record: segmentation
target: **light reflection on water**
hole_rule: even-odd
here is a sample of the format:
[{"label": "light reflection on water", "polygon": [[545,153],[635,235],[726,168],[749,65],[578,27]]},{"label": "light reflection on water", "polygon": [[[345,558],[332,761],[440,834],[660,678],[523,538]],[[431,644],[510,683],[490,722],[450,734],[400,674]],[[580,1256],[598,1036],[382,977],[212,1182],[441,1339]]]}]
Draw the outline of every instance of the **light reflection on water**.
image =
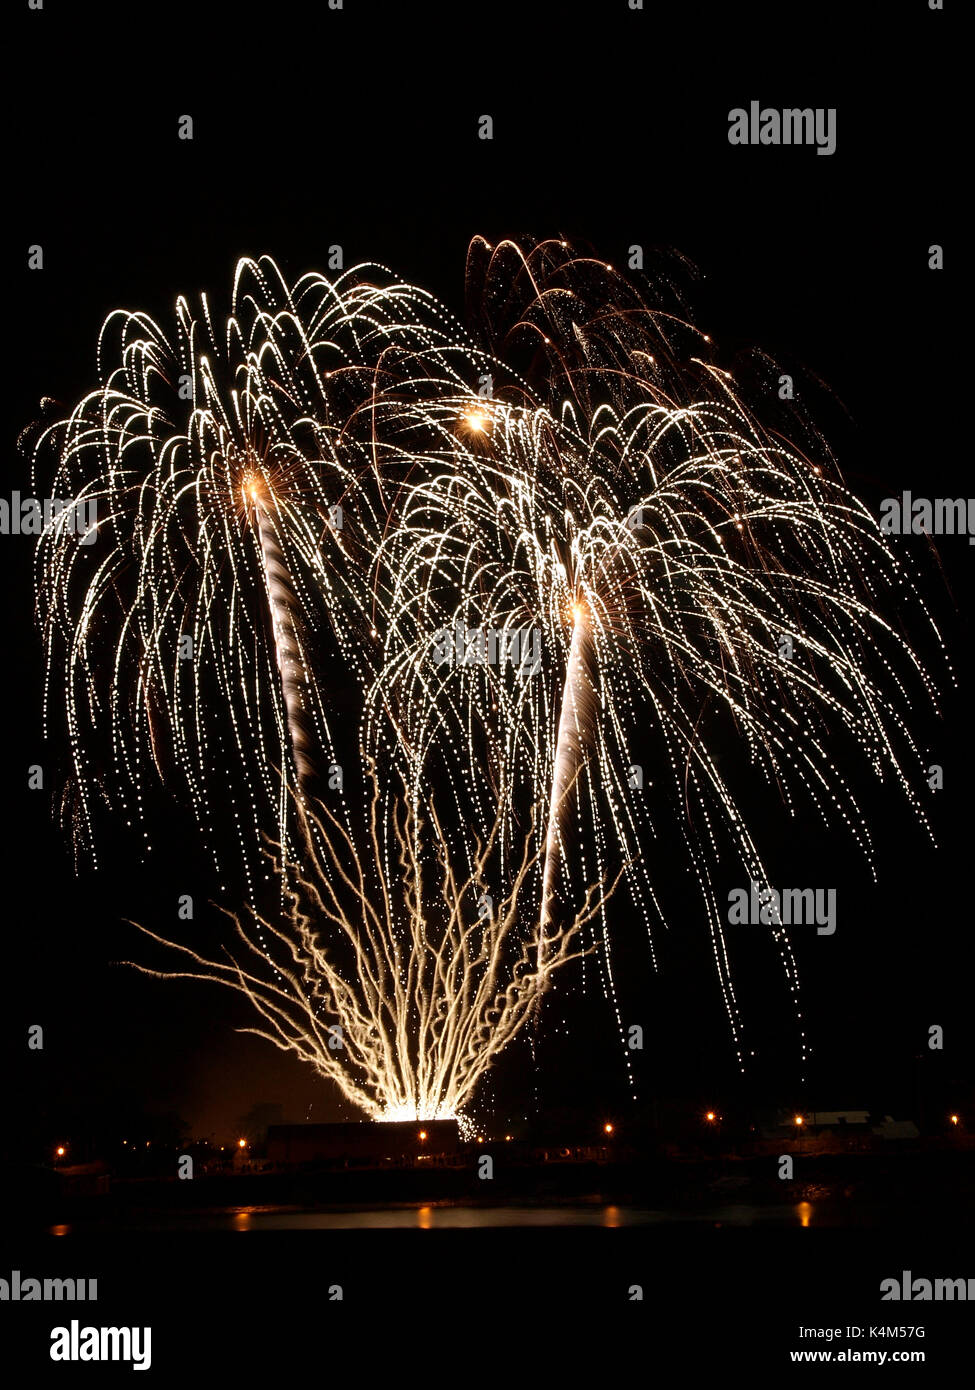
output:
[{"label": "light reflection on water", "polygon": [[[244,1207],[200,1212],[148,1213],[124,1220],[125,1230],[152,1231],[230,1231],[245,1232],[298,1230],[393,1229],[436,1230],[519,1227],[599,1227],[608,1229],[676,1224],[694,1224],[737,1227],[757,1224],[810,1227],[815,1209],[806,1201],[795,1204],[756,1205],[738,1202],[695,1211],[660,1210],[596,1203],[574,1206],[469,1206],[449,1204],[372,1209],[305,1210],[285,1207]],[[51,1235],[86,1229],[85,1221],[48,1228]],[[103,1230],[108,1223],[95,1222],[90,1225]]]}]

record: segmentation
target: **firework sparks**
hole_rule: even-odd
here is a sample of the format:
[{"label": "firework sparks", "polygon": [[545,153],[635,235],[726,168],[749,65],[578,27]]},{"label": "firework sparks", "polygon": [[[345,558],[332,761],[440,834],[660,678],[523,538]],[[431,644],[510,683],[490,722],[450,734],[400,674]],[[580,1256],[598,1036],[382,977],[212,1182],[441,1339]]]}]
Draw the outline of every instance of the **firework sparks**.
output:
[{"label": "firework sparks", "polygon": [[[913,610],[936,631],[869,511],[833,477],[828,452],[814,463],[806,451],[761,428],[726,373],[698,357],[703,334],[638,302],[619,276],[603,295],[606,266],[574,260],[559,243],[524,256],[510,247],[490,251],[514,264],[484,298],[512,310],[502,346],[514,356],[526,337],[544,357],[540,397],[532,400],[523,380],[491,408],[491,440],[454,441],[447,455],[437,443],[470,408],[444,388],[421,405],[390,405],[398,431],[430,441],[385,541],[384,565],[399,578],[389,600],[384,672],[371,693],[370,746],[382,747],[384,722],[393,722],[418,771],[431,760],[460,771],[453,781],[460,816],[490,817],[497,788],[523,787],[550,806],[539,909],[545,925],[571,896],[622,858],[649,936],[664,917],[646,855],[656,835],[654,815],[681,825],[740,1058],[741,1036],[714,871],[725,843],[749,877],[763,884],[769,878],[736,787],[718,766],[718,740],[743,742],[753,779],[762,778],[791,815],[805,796],[826,824],[844,823],[872,863],[872,842],[854,777],[842,770],[836,744],[844,741],[868,771],[897,782],[923,824],[921,755],[907,724],[910,680],[926,700],[935,692],[917,654],[883,614]],[[465,653],[447,664],[431,659],[443,632],[503,634],[537,629],[544,658],[537,672]],[[795,960],[785,930],[773,931],[799,1014]],[[603,986],[616,1005],[608,924],[601,915]],[[570,813],[576,825],[570,855],[563,832]],[[513,818],[504,841],[517,844],[518,824]],[[478,765],[490,770],[479,780],[463,774]]]},{"label": "firework sparks", "polygon": [[291,287],[268,258],[238,265],[229,315],[221,329],[204,295],[196,312],[181,298],[172,337],[145,315],[118,311],[107,319],[99,343],[100,385],[68,417],[46,428],[35,450],[35,471],[55,455],[54,492],[97,509],[98,541],[82,548],[63,526],[45,533],[37,550],[39,611],[47,653],[46,724],[61,705],[70,736],[76,831],[93,852],[93,802],[102,793],[133,823],[144,817],[152,766],[167,790],[186,794],[202,832],[223,864],[241,848],[248,889],[270,810],[277,839],[289,844],[288,812],[306,807],[314,768],[341,763],[333,697],[343,683],[322,679],[336,665],[362,685],[375,676],[370,662],[376,616],[364,565],[387,518],[369,425],[368,403],[402,358],[414,364],[427,347],[456,338],[447,315],[414,287],[393,283],[379,289],[351,273],[335,284],[308,274]]},{"label": "firework sparks", "polygon": [[[665,918],[649,857],[663,820],[680,826],[739,1054],[742,1041],[714,874],[724,844],[755,881],[768,879],[736,785],[718,766],[718,742],[733,737],[791,814],[804,795],[827,823],[843,822],[870,856],[869,825],[834,745],[843,738],[872,773],[898,782],[921,819],[908,684],[935,696],[920,659],[883,613],[924,609],[870,514],[837,480],[828,449],[805,425],[801,444],[762,427],[700,332],[671,310],[649,307],[617,271],[558,242],[523,249],[475,241],[469,261],[473,335],[415,286],[307,276],[290,289],[271,261],[241,262],[222,335],[204,298],[198,316],[181,300],[174,341],[143,315],[113,316],[103,333],[100,360],[119,331],[118,366],[38,447],[58,450],[58,495],[98,506],[98,541],[86,549],[62,529],[39,546],[39,587],[50,691],[62,690],[78,792],[72,804],[88,838],[96,786],[140,817],[148,767],[185,790],[208,839],[226,830],[241,849],[252,903],[268,827],[288,909],[283,919],[251,907],[233,920],[250,967],[192,956],[196,972],[244,992],[269,1026],[261,1034],[299,1053],[373,1116],[455,1114],[568,960],[594,960],[620,1025],[605,885],[622,869],[650,940]],[[382,767],[364,837],[344,797],[322,802],[317,772],[338,763],[342,742],[370,767]],[[471,926],[469,893],[491,874],[503,904],[489,926]],[[348,676],[362,707],[357,744],[338,720],[333,697]],[[785,930],[774,928],[790,990],[798,987]],[[442,877],[436,910],[424,888],[431,854]],[[296,864],[295,821],[307,831],[310,857]],[[538,853],[527,853],[531,813],[542,827]]]},{"label": "firework sparks", "polygon": [[543,934],[539,925],[525,933],[523,895],[538,856],[530,833],[503,893],[497,895],[496,832],[476,848],[469,866],[459,864],[431,799],[422,818],[414,812],[412,795],[400,796],[393,831],[397,856],[397,874],[389,875],[379,809],[382,795],[373,769],[367,834],[354,840],[333,815],[317,821],[315,843],[324,850],[325,860],[305,859],[288,878],[284,923],[253,908],[248,914],[230,914],[236,931],[225,961],[214,960],[142,927],[146,936],[188,958],[192,966],[184,971],[162,971],[129,962],[149,976],[216,981],[244,995],[261,1017],[263,1026],[245,1029],[300,1057],[375,1120],[459,1118],[484,1074],[525,1025],[552,975],[580,956],[579,936],[616,885],[592,887],[569,924]]}]

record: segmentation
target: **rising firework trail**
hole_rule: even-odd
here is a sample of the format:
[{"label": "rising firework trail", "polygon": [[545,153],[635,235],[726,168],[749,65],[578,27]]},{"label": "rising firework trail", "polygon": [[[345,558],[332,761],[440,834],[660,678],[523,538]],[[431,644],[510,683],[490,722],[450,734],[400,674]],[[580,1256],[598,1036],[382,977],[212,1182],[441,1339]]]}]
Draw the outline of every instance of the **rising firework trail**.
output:
[{"label": "rising firework trail", "polygon": [[276,538],[273,522],[261,482],[246,478],[243,487],[254,516],[260,546],[274,636],[274,641],[291,749],[295,765],[300,799],[304,802],[308,784],[315,771],[313,726],[309,714],[313,708],[310,688],[309,665],[304,656],[300,636],[301,606],[291,581],[283,551]]},{"label": "rising firework trail", "polygon": [[585,610],[581,603],[575,603],[571,612],[572,633],[559,709],[559,717],[555,740],[542,879],[540,916],[542,937],[551,923],[558,857],[562,849],[561,826],[569,795],[580,774],[587,749],[590,745],[589,726],[594,716],[592,684],[588,672],[589,644]]}]

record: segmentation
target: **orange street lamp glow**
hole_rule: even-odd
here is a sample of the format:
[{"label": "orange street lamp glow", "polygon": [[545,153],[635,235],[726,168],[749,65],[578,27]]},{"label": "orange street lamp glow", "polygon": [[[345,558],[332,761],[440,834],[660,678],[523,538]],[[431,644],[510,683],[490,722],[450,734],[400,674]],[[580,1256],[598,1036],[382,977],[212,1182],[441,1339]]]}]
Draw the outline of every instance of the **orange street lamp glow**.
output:
[{"label": "orange street lamp glow", "polygon": [[608,1122],[603,1125],[604,1132],[608,1135],[614,1133],[614,1128],[613,1124]]},{"label": "orange street lamp glow", "polygon": [[713,1123],[716,1119],[716,1114],[712,1111],[708,1111],[705,1118],[709,1122]]},{"label": "orange street lamp glow", "polygon": [[421,1141],[425,1141],[427,1137],[427,1133],[424,1129],[419,1132],[419,1138]]},{"label": "orange street lamp glow", "polygon": [[804,1123],[804,1119],[802,1115],[796,1115],[794,1121],[797,1127],[801,1127]]},{"label": "orange street lamp glow", "polygon": [[957,1126],[959,1122],[959,1116],[956,1114],[952,1114],[950,1117],[951,1124]]},{"label": "orange street lamp glow", "polygon": [[65,1154],[65,1149],[63,1146],[59,1146],[56,1150],[57,1157],[63,1157]]},{"label": "orange street lamp glow", "polygon": [[238,1140],[238,1147],[242,1149],[246,1147],[246,1139],[242,1138]]}]

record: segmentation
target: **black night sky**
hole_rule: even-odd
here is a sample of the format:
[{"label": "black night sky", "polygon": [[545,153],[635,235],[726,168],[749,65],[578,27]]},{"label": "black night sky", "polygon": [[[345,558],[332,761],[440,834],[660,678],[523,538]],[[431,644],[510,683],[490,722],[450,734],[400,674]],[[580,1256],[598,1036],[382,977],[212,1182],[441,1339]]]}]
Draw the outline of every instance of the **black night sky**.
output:
[{"label": "black night sky", "polygon": [[[237,257],[270,253],[290,276],[325,267],[327,246],[341,243],[347,265],[373,259],[424,286],[462,315],[465,250],[471,236],[566,236],[623,265],[631,243],[681,251],[700,271],[690,307],[726,366],[756,343],[817,388],[817,414],[850,486],[873,507],[904,490],[950,498],[971,492],[961,364],[955,352],[957,214],[940,144],[951,124],[942,60],[953,15],[931,14],[924,3],[855,7],[839,3],[645,6],[597,3],[433,7],[347,0],[344,8],[93,4],[80,9],[52,2],[13,21],[23,95],[8,140],[11,367],[3,403],[8,450],[6,493],[30,491],[27,464],[13,444],[47,395],[68,406],[94,384],[97,330],[112,307],[143,308],[165,324],[177,295],[206,289],[223,308]],[[971,849],[972,551],[963,537],[899,538],[945,635],[957,682],[939,721],[919,706],[917,734],[946,779],[931,808],[939,846],[931,847],[901,797],[860,780],[875,832],[877,884],[848,838],[755,793],[752,824],[780,883],[835,884],[840,908],[836,936],[797,941],[805,1028],[814,1056],[802,1082],[796,1031],[775,954],[763,940],[736,940],[734,964],[751,1063],[740,1077],[704,932],[675,925],[700,908],[663,865],[675,922],[653,976],[644,942],[619,931],[629,1015],[648,1029],[636,1074],[643,1107],[853,1107],[916,1119],[919,1106],[973,1110]],[[75,872],[53,811],[65,744],[40,732],[41,646],[33,626],[30,538],[0,536],[7,647],[3,1008],[7,1123],[34,1146],[63,1124],[97,1136],[117,1122],[147,1127],[171,1114],[221,1141],[256,1103],[278,1103],[287,1122],[356,1118],[301,1064],[232,1029],[249,1022],[245,1005],[213,988],[148,980],[112,963],[140,949],[124,918],[151,920],[169,894],[191,892],[202,905],[213,892],[188,816],[159,800],[157,850],[144,864],[123,825],[109,824],[104,873]],[[567,984],[559,997],[569,1031],[544,1042],[534,1071],[524,1049],[498,1068],[491,1099],[508,1121],[543,1112],[626,1115],[628,1102],[608,1011]],[[730,147],[726,113],[756,97],[769,106],[835,106],[838,151]],[[930,1024],[944,1026],[946,1054],[921,1060]],[[44,1054],[26,1053],[21,1039],[30,1023],[45,1025]],[[44,792],[28,791],[26,768],[39,762],[51,776]],[[928,270],[930,244],[946,244],[946,270]],[[480,113],[494,115],[494,142],[475,138]],[[44,271],[26,269],[26,247],[44,245]],[[194,115],[194,141],[176,139],[177,117]]]}]

